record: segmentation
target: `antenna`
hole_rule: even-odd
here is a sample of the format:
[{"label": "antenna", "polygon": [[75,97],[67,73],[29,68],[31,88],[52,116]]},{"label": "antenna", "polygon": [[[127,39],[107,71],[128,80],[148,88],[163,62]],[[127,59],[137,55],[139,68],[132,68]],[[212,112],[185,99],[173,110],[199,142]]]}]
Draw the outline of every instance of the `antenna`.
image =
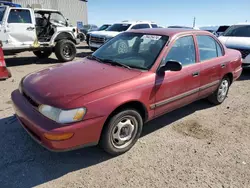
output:
[{"label": "antenna", "polygon": [[193,22],[193,29],[195,27],[196,23],[196,17],[194,17]]}]

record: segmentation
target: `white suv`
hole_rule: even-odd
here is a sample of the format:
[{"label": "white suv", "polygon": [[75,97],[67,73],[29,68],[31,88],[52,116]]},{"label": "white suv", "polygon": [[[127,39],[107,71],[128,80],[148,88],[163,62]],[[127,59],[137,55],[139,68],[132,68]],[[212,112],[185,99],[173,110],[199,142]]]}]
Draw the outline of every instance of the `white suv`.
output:
[{"label": "white suv", "polygon": [[89,45],[92,51],[94,51],[102,45],[107,41],[119,34],[119,33],[133,29],[155,28],[158,28],[158,26],[156,23],[148,21],[123,21],[123,22],[112,24],[107,30],[103,31],[96,32],[90,35],[89,41]]},{"label": "white suv", "polygon": [[238,50],[241,52],[242,56],[242,67],[245,68],[250,68],[250,23],[246,22],[247,23],[241,23],[230,26],[223,34],[223,35],[219,37],[219,39],[225,46],[229,48]]}]

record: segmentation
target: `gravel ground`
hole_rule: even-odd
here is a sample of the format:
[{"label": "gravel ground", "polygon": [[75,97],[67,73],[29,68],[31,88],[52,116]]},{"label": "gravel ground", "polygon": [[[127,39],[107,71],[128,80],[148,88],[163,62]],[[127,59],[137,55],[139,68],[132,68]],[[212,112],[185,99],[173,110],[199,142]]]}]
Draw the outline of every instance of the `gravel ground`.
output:
[{"label": "gravel ground", "polygon": [[[244,71],[240,79],[232,85],[227,99],[221,106],[212,106],[205,100],[199,101],[161,117],[145,125],[142,136],[136,145],[127,153],[113,159],[97,147],[88,148],[65,153],[51,153],[34,142],[21,127],[15,118],[10,99],[11,92],[16,89],[21,78],[29,73],[57,63],[53,56],[48,60],[39,60],[30,53],[24,53],[14,57],[7,57],[6,61],[13,75],[11,79],[0,83],[0,183],[1,187],[58,187],[103,187],[113,188],[122,187],[168,187],[227,188],[231,187],[244,188],[250,187],[250,104],[250,71]],[[78,48],[78,58],[85,56],[91,52],[83,45]]]}]

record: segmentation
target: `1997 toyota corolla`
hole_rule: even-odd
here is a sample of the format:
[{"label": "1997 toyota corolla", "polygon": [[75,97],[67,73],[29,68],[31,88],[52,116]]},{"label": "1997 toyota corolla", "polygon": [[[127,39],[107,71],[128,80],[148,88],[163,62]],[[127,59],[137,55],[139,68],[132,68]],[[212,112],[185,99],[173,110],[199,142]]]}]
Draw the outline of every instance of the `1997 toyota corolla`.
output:
[{"label": "1997 toyota corolla", "polygon": [[144,30],[135,30],[123,33],[106,43],[93,54],[77,62],[62,64],[28,75],[21,81],[19,89],[12,92],[12,98],[18,119],[29,134],[38,142],[47,148],[54,151],[64,151],[86,146],[99,144],[110,154],[117,155],[128,151],[136,142],[140,136],[144,123],[165,113],[181,107],[201,98],[207,98],[215,104],[220,104],[225,100],[230,86],[240,75],[242,71],[241,64],[241,55],[238,51],[225,48],[212,34],[204,31],[177,29],[146,29]]}]

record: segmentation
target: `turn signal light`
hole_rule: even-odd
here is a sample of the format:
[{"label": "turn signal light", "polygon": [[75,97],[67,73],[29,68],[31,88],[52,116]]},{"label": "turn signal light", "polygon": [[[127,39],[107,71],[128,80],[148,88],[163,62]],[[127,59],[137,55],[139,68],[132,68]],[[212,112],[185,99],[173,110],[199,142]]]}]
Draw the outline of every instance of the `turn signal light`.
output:
[{"label": "turn signal light", "polygon": [[57,134],[45,133],[44,136],[46,139],[54,141],[61,141],[69,139],[75,134],[71,133],[67,133]]}]

